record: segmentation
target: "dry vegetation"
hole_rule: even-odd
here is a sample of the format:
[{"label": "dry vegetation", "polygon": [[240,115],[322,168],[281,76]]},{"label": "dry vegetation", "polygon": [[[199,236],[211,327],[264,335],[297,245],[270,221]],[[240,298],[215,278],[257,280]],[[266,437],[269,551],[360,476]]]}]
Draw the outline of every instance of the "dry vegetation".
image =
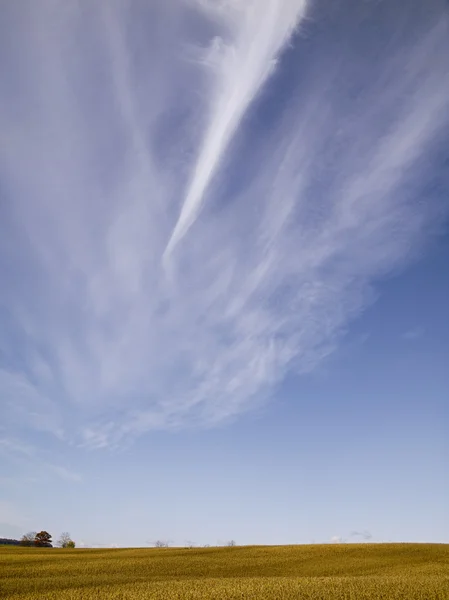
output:
[{"label": "dry vegetation", "polygon": [[121,599],[138,600],[145,598],[159,600],[186,599],[250,599],[359,600],[440,600],[449,598],[449,545],[425,544],[353,544],[347,545],[211,548],[185,550],[179,549],[70,550],[0,547],[0,597],[5,599],[24,600],[38,599],[59,600]]}]

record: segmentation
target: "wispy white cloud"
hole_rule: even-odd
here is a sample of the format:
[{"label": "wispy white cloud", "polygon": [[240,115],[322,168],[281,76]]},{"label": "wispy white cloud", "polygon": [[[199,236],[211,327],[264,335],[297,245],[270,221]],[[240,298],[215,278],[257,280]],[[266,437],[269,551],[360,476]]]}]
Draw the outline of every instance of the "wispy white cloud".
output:
[{"label": "wispy white cloud", "polygon": [[[27,513],[18,506],[17,502],[13,502],[6,499],[0,498],[0,537],[19,539],[22,534],[30,528],[32,522]],[[10,486],[8,483],[4,488],[4,490],[10,490]]]},{"label": "wispy white cloud", "polygon": [[165,251],[166,257],[186,233],[198,215],[211,178],[219,167],[231,139],[247,109],[274,68],[278,55],[290,38],[293,31],[305,13],[306,0],[267,0],[262,9],[259,1],[253,0],[226,1],[218,4],[210,0],[198,0],[198,6],[204,10],[208,16],[212,16],[223,36],[214,37],[210,47],[202,58],[204,64],[211,69],[214,81],[211,87],[211,102],[209,122],[199,150],[199,155],[195,164],[185,200]]},{"label": "wispy white cloud", "polygon": [[27,475],[23,476],[15,474],[14,477],[4,478],[6,482],[9,479],[16,483],[21,481],[28,484],[37,482],[42,475],[56,476],[61,479],[71,482],[78,483],[83,480],[80,474],[60,464],[56,464],[51,460],[36,446],[22,442],[24,441],[14,438],[2,437],[0,440],[0,455],[7,459],[18,464],[32,467],[32,476]]},{"label": "wispy white cloud", "polygon": [[361,539],[365,541],[369,541],[372,540],[372,535],[368,530],[364,530],[362,531],[355,531],[351,532],[351,538],[357,538]]},{"label": "wispy white cloud", "polygon": [[330,539],[330,543],[335,543],[339,544],[347,542],[346,541],[346,540],[339,536],[332,536]]},{"label": "wispy white cloud", "polygon": [[88,543],[83,540],[79,542],[77,542],[77,547],[80,548],[90,548],[94,549],[109,548],[120,548],[120,545],[116,543],[96,543],[98,542]]},{"label": "wispy white cloud", "polygon": [[7,452],[13,454],[17,456],[25,457],[29,459],[33,459],[35,455],[35,448],[18,440],[13,439],[9,439],[5,437],[0,439],[0,452]]},{"label": "wispy white cloud", "polygon": [[80,474],[69,469],[63,466],[51,464],[47,466],[57,475],[61,478],[67,481],[72,482],[79,483],[83,480]]},{"label": "wispy white cloud", "polygon": [[424,329],[421,327],[415,327],[404,332],[402,336],[405,340],[407,340],[411,341],[416,340],[422,338],[425,333]]},{"label": "wispy white cloud", "polygon": [[15,505],[11,502],[4,500],[0,500],[0,513],[2,522],[10,524],[21,525],[27,522],[27,518],[22,515]]},{"label": "wispy white cloud", "polygon": [[[269,0],[261,11],[259,2],[232,0],[216,2],[177,0],[164,6],[100,1],[86,7],[46,0],[9,10],[8,17],[13,37],[0,35],[5,92],[0,99],[0,173],[7,203],[0,204],[0,273],[2,288],[0,311],[0,387],[3,421],[18,429],[30,427],[99,448],[151,429],[215,424],[242,413],[265,399],[289,369],[307,373],[334,349],[344,328],[372,299],[371,285],[383,274],[407,262],[448,207],[432,197],[422,202],[441,133],[449,121],[449,31],[447,18],[436,8],[408,34],[393,40],[378,62],[355,33],[359,23],[349,20],[344,36],[355,43],[321,47],[294,35],[303,21],[305,3],[298,0]],[[276,77],[275,64],[290,43],[297,58],[288,75],[288,85]]]},{"label": "wispy white cloud", "polygon": [[368,542],[372,542],[373,535],[369,531],[365,530],[363,531],[352,531],[347,539],[346,537],[340,536],[335,535],[330,538],[330,543],[341,543],[339,544],[351,542],[355,543],[355,542],[359,543],[361,541]]}]

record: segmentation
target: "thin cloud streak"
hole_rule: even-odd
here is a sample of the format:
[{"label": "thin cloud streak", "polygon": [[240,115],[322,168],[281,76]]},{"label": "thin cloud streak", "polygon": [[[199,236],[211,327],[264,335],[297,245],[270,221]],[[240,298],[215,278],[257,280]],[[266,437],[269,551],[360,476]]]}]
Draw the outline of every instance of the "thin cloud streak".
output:
[{"label": "thin cloud streak", "polygon": [[199,1],[198,5],[209,15],[213,15],[219,25],[228,34],[229,42],[220,37],[215,37],[203,61],[213,73],[214,81],[211,92],[212,103],[210,123],[206,131],[185,200],[164,254],[166,260],[199,215],[205,192],[215,172],[219,167],[230,141],[242,118],[263,85],[272,73],[278,56],[306,11],[307,0],[266,0],[262,11],[258,0],[227,0],[218,5],[212,2]]},{"label": "thin cloud streak", "polygon": [[421,327],[416,327],[406,331],[402,334],[402,338],[409,341],[414,341],[422,338],[425,334],[425,330]]},{"label": "thin cloud streak", "polygon": [[355,531],[351,532],[350,537],[360,538],[366,541],[367,541],[371,540],[373,536],[372,535],[369,531],[365,530],[363,531]]},{"label": "thin cloud streak", "polygon": [[[155,429],[209,426],[229,420],[264,402],[289,370],[302,374],[312,370],[335,348],[344,329],[373,299],[373,283],[410,260],[447,213],[447,203],[425,195],[434,178],[433,157],[438,163],[438,143],[449,116],[449,30],[447,16],[430,12],[418,29],[391,44],[375,65],[362,41],[350,47],[316,49],[308,60],[301,60],[302,36],[293,39],[297,48],[284,49],[303,13],[304,3],[273,0],[264,14],[256,13],[256,3],[172,2],[169,7],[99,2],[86,9],[49,2],[29,3],[30,12],[11,8],[15,37],[0,36],[8,92],[0,100],[0,128],[8,142],[0,145],[0,167],[7,203],[0,204],[0,393],[3,399],[0,419],[16,432],[33,428],[88,447],[103,448]],[[242,119],[256,110],[253,100],[262,87],[275,94],[279,79],[271,67],[281,51],[297,53],[288,95],[282,91],[283,109],[268,111],[266,128],[263,105],[257,107],[259,119]],[[201,60],[185,60],[184,50],[198,45],[213,49]],[[229,142],[236,133],[251,153]],[[164,22],[163,37],[153,26]],[[259,24],[266,37],[258,39]]]},{"label": "thin cloud streak", "polygon": [[26,476],[19,478],[15,475],[14,480],[17,482],[36,483],[43,474],[52,476],[55,475],[59,478],[72,483],[82,483],[82,476],[78,473],[62,465],[54,464],[54,462],[41,453],[39,447],[26,444],[21,440],[12,438],[4,437],[0,438],[0,455],[22,468],[31,467],[32,476]]}]

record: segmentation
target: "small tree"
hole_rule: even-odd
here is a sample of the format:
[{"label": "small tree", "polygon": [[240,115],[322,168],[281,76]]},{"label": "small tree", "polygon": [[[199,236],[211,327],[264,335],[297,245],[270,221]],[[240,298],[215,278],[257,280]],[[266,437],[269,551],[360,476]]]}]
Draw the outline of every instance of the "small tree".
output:
[{"label": "small tree", "polygon": [[154,542],[154,546],[157,548],[168,548],[169,546],[169,542],[165,540],[157,540]]},{"label": "small tree", "polygon": [[39,547],[52,547],[52,543],[51,534],[45,531],[41,531],[35,535],[34,544]]},{"label": "small tree", "polygon": [[230,540],[225,544],[229,547],[233,547],[237,545],[236,544],[235,540]]},{"label": "small tree", "polygon": [[73,540],[69,540],[66,547],[72,549],[76,548],[75,547],[75,542]]},{"label": "small tree", "polygon": [[23,535],[21,539],[21,545],[26,546],[33,546],[35,542],[36,534],[36,532],[32,531],[34,532],[29,532]]},{"label": "small tree", "polygon": [[73,540],[71,538],[70,533],[64,531],[61,535],[57,545],[62,548],[66,548],[73,547],[75,546],[69,546],[70,543],[74,544]]}]

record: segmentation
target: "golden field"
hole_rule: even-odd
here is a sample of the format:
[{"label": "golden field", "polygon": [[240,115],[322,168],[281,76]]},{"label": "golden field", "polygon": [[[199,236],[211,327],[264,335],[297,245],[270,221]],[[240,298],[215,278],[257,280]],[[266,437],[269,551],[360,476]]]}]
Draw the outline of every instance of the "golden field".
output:
[{"label": "golden field", "polygon": [[79,549],[74,550],[26,548],[8,546],[0,547],[0,598],[19,600],[45,599],[52,600],[89,600],[93,599],[136,600],[147,598],[158,600],[246,599],[365,600],[437,600],[449,598],[449,545],[437,544],[342,544],[266,547],[248,547],[181,549]]}]

